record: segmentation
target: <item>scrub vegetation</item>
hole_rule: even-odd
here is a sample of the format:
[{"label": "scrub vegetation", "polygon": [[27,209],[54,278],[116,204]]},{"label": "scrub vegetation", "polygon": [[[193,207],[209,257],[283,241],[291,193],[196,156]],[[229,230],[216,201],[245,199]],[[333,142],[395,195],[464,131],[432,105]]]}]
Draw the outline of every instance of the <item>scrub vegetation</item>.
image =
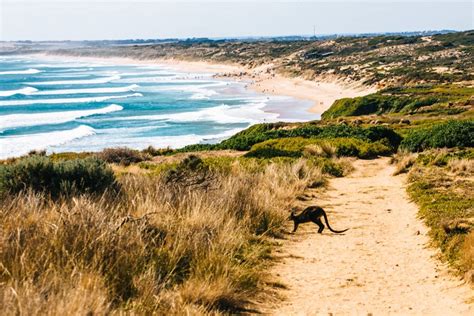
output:
[{"label": "scrub vegetation", "polygon": [[[30,156],[1,166],[2,200],[0,211],[1,230],[0,279],[2,314],[89,314],[126,313],[195,314],[243,312],[266,281],[264,270],[269,265],[270,250],[276,238],[282,236],[283,224],[294,201],[309,186],[323,185],[325,176],[320,168],[304,159],[295,159],[252,166],[253,161],[245,165],[236,160],[227,168],[215,167],[219,162],[206,162],[195,156],[190,156],[167,169],[154,173],[123,174],[117,178],[105,163],[94,158],[53,162],[50,157]],[[63,184],[62,176],[67,177],[67,184],[56,188],[57,183]],[[96,188],[119,188],[112,192]],[[75,170],[73,175],[62,170]]]}]

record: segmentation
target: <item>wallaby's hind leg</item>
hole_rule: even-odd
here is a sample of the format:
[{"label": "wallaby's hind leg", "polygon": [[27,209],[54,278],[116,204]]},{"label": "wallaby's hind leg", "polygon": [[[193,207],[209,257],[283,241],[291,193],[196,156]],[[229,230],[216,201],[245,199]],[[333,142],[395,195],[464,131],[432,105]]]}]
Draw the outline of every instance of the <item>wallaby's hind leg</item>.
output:
[{"label": "wallaby's hind leg", "polygon": [[292,232],[293,233],[295,233],[299,225],[297,222],[294,222],[294,228]]},{"label": "wallaby's hind leg", "polygon": [[318,218],[312,221],[319,226],[318,233],[322,233],[322,231],[323,231],[325,227],[320,218]]}]

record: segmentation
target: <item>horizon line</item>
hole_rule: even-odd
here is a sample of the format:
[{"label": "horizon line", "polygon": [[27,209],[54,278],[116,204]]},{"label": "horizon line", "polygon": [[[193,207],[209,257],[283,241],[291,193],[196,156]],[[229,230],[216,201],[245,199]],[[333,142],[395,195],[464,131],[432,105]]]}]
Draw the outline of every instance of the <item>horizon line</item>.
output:
[{"label": "horizon line", "polygon": [[195,37],[168,37],[146,38],[125,38],[109,39],[105,38],[101,39],[62,39],[40,40],[19,39],[17,40],[0,40],[0,43],[30,42],[34,43],[49,42],[80,42],[121,41],[153,41],[176,40],[180,41],[204,39],[217,41],[222,40],[256,39],[266,39],[292,37],[311,38],[338,36],[360,36],[381,35],[419,33],[446,33],[465,32],[474,31],[474,29],[466,29],[462,30],[452,29],[436,29],[430,30],[395,31],[369,32],[343,33],[328,33],[306,34],[276,35],[247,35],[223,37],[209,37],[203,36]]}]

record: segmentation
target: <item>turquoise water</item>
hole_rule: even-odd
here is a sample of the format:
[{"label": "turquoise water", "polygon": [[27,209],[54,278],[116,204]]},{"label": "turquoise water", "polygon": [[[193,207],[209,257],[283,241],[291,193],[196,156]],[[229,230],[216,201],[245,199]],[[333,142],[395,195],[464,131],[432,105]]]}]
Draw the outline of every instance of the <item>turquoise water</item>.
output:
[{"label": "turquoise water", "polygon": [[[71,58],[62,60],[15,56],[0,57],[0,158],[22,155],[33,149],[46,149],[50,152],[77,151],[97,151],[107,147],[124,146],[139,149],[149,146],[178,148],[189,144],[218,142],[255,123],[279,121],[294,121],[303,116],[309,104],[286,97],[262,95],[246,90],[244,83],[216,79],[210,74],[180,72],[165,66],[140,64],[128,65]],[[295,109],[288,111],[289,105]]]}]

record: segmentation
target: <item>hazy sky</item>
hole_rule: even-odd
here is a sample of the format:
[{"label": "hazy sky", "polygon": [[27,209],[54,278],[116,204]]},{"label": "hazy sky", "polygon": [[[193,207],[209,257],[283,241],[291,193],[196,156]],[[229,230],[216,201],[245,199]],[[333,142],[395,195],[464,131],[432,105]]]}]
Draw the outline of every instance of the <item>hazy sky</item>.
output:
[{"label": "hazy sky", "polygon": [[282,1],[257,0],[251,1],[220,1],[122,0],[115,1],[69,0],[0,0],[0,40],[55,40],[149,38],[163,38],[259,36],[280,35],[303,35],[312,34],[314,24],[319,34],[406,31],[444,29],[464,30],[473,29],[473,1],[451,1],[447,0],[415,1],[402,0],[396,1],[381,0],[363,1],[350,0],[340,1],[320,1],[316,0]]}]

